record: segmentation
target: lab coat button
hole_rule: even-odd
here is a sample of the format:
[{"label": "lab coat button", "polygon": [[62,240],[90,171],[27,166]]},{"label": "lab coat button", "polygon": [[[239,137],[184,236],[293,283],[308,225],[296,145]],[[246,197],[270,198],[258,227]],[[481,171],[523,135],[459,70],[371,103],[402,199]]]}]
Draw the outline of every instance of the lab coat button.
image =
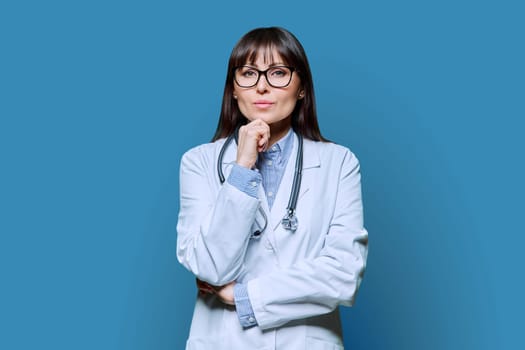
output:
[{"label": "lab coat button", "polygon": [[250,323],[254,323],[255,321],[254,317],[252,317],[250,316],[248,320]]}]

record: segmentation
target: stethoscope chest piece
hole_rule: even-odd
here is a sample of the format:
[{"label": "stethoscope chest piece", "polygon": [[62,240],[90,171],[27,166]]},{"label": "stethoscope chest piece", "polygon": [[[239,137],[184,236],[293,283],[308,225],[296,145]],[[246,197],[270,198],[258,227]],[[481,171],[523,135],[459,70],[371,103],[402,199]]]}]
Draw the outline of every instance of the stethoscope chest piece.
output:
[{"label": "stethoscope chest piece", "polygon": [[291,231],[292,233],[296,231],[298,226],[298,220],[294,212],[295,211],[290,210],[283,218],[281,222],[284,228],[287,230]]}]

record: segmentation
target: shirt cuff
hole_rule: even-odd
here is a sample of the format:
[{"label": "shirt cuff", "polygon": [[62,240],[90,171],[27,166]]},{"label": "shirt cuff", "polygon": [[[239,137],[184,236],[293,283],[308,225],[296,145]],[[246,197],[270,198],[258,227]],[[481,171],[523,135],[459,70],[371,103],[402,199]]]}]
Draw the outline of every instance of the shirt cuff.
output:
[{"label": "shirt cuff", "polygon": [[241,191],[252,197],[257,198],[258,185],[262,182],[262,177],[257,170],[253,170],[246,168],[234,163],[232,170],[227,180],[227,182]]},{"label": "shirt cuff", "polygon": [[237,314],[239,318],[240,323],[242,327],[247,328],[257,325],[257,323],[250,301],[246,285],[241,283],[236,283],[234,286],[234,299],[236,307]]}]

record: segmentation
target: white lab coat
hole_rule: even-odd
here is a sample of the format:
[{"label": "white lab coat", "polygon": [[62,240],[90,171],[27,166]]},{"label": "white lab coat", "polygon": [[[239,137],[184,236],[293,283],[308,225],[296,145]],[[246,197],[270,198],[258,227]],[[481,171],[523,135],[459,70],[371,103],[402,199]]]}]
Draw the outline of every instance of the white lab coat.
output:
[{"label": "white lab coat", "polygon": [[[294,174],[297,138],[294,134],[294,145],[271,211],[268,206],[263,188],[259,186],[258,199],[252,197],[226,182],[222,186],[217,174],[217,161],[224,139],[193,148],[182,156],[180,175],[180,209],[178,225],[177,259],[198,278],[213,285],[223,285],[234,280],[246,284],[258,326],[246,329],[241,327],[234,307],[226,306],[213,295],[198,295],[186,350],[283,350],[308,349],[312,350],[343,349],[338,305],[352,305],[365,268],[367,253],[367,232],[364,228],[359,165],[357,158],[346,148],[336,144],[304,140],[303,174],[297,206],[298,230],[293,233],[284,229],[281,224],[289,198]],[[222,166],[226,179],[236,158],[236,144],[232,141],[224,155]],[[264,221],[261,211],[265,211],[269,224],[259,239],[251,238],[251,233],[262,228]]]}]

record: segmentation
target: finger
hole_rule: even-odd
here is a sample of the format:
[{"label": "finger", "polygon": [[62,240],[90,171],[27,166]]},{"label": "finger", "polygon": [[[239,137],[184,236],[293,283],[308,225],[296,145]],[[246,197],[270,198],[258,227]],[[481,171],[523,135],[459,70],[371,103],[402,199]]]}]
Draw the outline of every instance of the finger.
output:
[{"label": "finger", "polygon": [[214,293],[214,291],[210,286],[209,284],[205,282],[198,279],[196,279],[197,289],[198,287],[199,291],[202,291],[206,293]]},{"label": "finger", "polygon": [[258,150],[259,152],[266,151],[269,141],[269,133],[265,131],[260,135],[260,138],[258,142]]},{"label": "finger", "polygon": [[203,288],[199,288],[199,292],[210,294],[214,294],[216,292],[213,289],[209,288],[201,287]]},{"label": "finger", "polygon": [[266,151],[268,143],[267,139],[262,139],[259,141],[258,148],[258,152],[262,152]]},{"label": "finger", "polygon": [[239,130],[239,135],[244,135],[246,133],[246,129],[247,127],[248,126],[244,125],[240,127]]}]

